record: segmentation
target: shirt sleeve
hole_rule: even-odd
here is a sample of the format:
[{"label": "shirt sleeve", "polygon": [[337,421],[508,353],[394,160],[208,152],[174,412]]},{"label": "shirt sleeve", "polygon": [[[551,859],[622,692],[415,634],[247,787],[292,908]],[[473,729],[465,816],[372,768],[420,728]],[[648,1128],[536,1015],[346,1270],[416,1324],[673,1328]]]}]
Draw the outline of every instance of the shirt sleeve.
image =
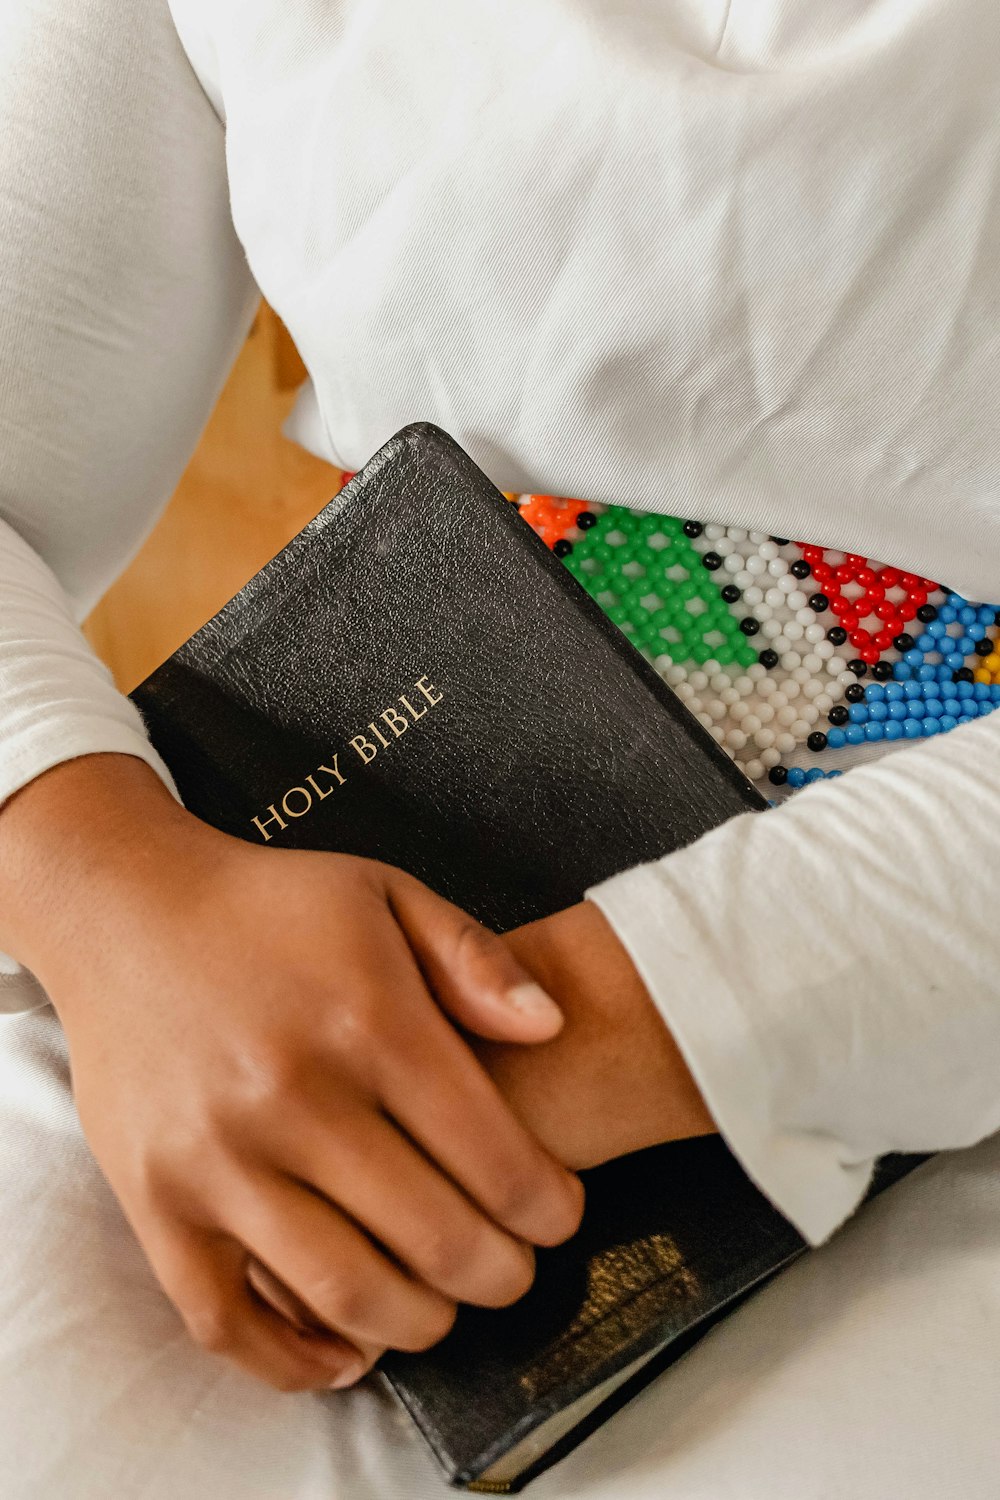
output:
[{"label": "shirt sleeve", "polygon": [[[186,60],[164,0],[12,0],[0,10],[0,803],[53,764],[84,754],[110,751],[139,755],[174,789],[168,772],[148,741],[140,715],[84,640],[79,623],[142,542],[182,472],[249,325],[258,297],[230,220],[222,125]],[[11,959],[0,954],[0,1010],[38,1003],[42,993]]]},{"label": "shirt sleeve", "polygon": [[833,781],[811,785],[780,808],[735,819],[684,850],[610,879],[588,892],[624,943],[683,1054],[721,1131],[748,1174],[811,1243],[822,1242],[859,1204],[878,1156],[891,1151],[931,1151],[969,1146],[1000,1129],[1000,892],[996,875],[1000,846],[1000,712]]}]

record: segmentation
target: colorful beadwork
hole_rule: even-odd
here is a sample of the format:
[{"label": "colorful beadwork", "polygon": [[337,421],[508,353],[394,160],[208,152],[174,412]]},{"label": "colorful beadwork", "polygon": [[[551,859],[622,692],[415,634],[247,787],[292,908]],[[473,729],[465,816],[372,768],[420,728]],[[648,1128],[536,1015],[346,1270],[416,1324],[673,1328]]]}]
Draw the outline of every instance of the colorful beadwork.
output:
[{"label": "colorful beadwork", "polygon": [[614,622],[623,630],[750,778],[793,789],[842,774],[837,753],[865,744],[931,737],[1000,707],[1000,613],[997,606],[971,603],[931,580],[855,555],[737,528],[549,496],[514,496],[521,513]]}]

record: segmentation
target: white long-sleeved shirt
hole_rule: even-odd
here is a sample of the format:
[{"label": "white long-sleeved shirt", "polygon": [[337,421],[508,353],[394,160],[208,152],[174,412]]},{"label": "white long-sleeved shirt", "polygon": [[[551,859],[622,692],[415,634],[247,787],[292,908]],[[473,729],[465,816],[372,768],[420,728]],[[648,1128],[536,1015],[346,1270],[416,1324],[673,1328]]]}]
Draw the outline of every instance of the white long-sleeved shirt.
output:
[{"label": "white long-sleeved shirt", "polygon": [[[83,642],[77,623],[135,551],[174,486],[245,332],[259,287],[286,320],[310,370],[295,428],[318,452],[354,468],[406,421],[428,417],[450,430],[503,488],[585,495],[797,536],[893,562],[978,598],[1000,598],[1000,304],[1000,88],[994,10],[987,0],[689,0],[481,0],[302,0],[75,0],[10,0],[0,13],[0,800],[58,761],[102,749],[141,755],[169,781],[136,713]],[[960,1146],[1000,1129],[1000,961],[995,864],[1000,831],[1000,714],[810,792],[784,809],[730,823],[690,849],[614,878],[592,892],[638,966],[732,1147],[759,1184],[812,1241],[820,1241],[855,1207],[880,1152]],[[41,998],[31,978],[9,962],[0,999],[13,1009]]]}]

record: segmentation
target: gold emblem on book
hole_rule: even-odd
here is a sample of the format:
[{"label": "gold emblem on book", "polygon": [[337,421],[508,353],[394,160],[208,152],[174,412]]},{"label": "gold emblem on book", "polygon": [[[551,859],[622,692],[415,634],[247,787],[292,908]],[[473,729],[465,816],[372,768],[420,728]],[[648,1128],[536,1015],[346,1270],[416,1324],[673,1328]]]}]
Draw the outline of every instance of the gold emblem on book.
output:
[{"label": "gold emblem on book", "polygon": [[317,803],[324,801],[348,781],[347,769],[356,757],[362,766],[369,766],[381,752],[387,750],[444,699],[444,693],[424,675],[410,688],[364,726],[364,730],[348,740],[346,749],[329,756],[329,763],[321,764],[303,779],[303,783],[289,788],[279,802],[270,804],[263,815],[253,816],[252,821],[265,843],[272,839],[272,828],[282,831],[289,827],[289,822],[307,815]]}]

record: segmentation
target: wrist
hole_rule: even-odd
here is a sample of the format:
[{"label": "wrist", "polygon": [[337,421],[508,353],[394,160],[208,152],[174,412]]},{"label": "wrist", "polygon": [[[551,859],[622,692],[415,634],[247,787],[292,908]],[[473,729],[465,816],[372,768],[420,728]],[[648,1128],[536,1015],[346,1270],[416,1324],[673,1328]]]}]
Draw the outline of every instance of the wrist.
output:
[{"label": "wrist", "polygon": [[163,885],[174,865],[174,851],[201,834],[219,837],[182,808],[149,765],[135,756],[112,753],[82,756],[49,769],[14,795],[0,811],[0,946],[32,971],[49,991],[71,953],[75,965],[85,961],[89,939],[104,942],[118,912],[141,907],[144,891]]}]

